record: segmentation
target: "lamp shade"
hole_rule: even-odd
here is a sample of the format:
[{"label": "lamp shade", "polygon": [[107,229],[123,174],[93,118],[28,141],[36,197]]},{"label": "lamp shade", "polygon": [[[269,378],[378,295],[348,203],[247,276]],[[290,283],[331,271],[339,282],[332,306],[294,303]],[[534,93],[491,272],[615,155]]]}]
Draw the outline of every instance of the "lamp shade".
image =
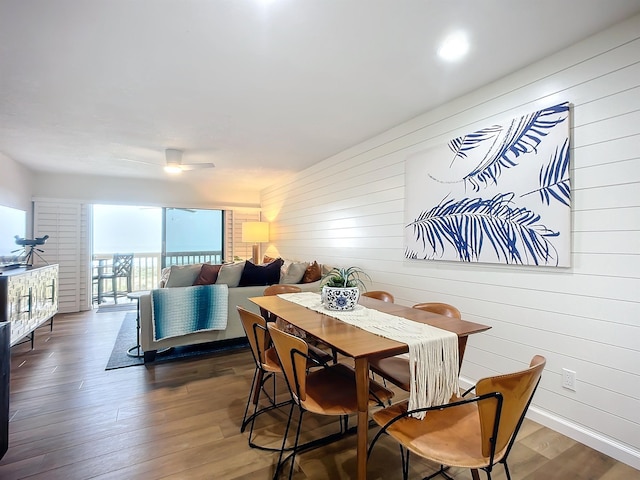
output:
[{"label": "lamp shade", "polygon": [[243,222],[242,225],[242,241],[249,243],[254,243],[269,242],[269,222]]}]

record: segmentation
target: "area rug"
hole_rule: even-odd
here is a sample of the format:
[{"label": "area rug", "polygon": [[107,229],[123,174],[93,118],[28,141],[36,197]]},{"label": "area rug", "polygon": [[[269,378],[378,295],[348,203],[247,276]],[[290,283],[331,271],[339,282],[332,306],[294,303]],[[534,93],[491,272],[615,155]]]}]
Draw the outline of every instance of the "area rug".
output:
[{"label": "area rug", "polygon": [[[143,358],[138,358],[127,355],[127,350],[136,345],[137,339],[137,333],[136,312],[130,312],[126,314],[115,342],[115,344],[105,370],[109,370],[140,365],[144,365]],[[163,353],[158,353],[154,362],[150,363],[150,365],[171,361],[202,356],[213,355],[222,352],[238,349],[248,348],[247,338],[228,341],[214,342],[189,346],[175,347]]]},{"label": "area rug", "polygon": [[137,306],[136,302],[127,302],[129,303],[117,304],[103,304],[99,305],[96,313],[108,313],[122,311],[127,311],[136,310]]}]

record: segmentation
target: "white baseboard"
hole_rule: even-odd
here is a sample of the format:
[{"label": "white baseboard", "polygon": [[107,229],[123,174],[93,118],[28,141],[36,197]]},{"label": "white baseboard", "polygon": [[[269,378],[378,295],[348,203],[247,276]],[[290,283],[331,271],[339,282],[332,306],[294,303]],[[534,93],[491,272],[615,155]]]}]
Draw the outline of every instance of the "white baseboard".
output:
[{"label": "white baseboard", "polygon": [[544,410],[531,406],[528,412],[527,418],[577,441],[611,457],[640,471],[640,451],[629,446],[621,443],[616,440],[565,419],[552,414]]},{"label": "white baseboard", "polygon": [[[581,425],[575,423],[532,405],[528,411],[527,418],[583,444],[613,458],[634,468],[640,471],[640,451]],[[472,387],[474,384],[460,377],[460,385],[463,390]]]}]

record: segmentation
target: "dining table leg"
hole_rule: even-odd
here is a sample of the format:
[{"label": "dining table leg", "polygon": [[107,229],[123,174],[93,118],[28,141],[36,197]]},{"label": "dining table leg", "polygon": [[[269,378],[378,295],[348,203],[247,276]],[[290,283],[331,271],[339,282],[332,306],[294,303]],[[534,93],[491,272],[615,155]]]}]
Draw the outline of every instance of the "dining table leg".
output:
[{"label": "dining table leg", "polygon": [[459,360],[459,368],[461,369],[464,356],[466,348],[468,336],[459,336],[458,338]]},{"label": "dining table leg", "polygon": [[358,411],[357,420],[357,480],[365,480],[367,475],[367,459],[369,411],[368,413],[369,401],[369,367],[368,358],[364,357],[355,359],[355,367]]}]

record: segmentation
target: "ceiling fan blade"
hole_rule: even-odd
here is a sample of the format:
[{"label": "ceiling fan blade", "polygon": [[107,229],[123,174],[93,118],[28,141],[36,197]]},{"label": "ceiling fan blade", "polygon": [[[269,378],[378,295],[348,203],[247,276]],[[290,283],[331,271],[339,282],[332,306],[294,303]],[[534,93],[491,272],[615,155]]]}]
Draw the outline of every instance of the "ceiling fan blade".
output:
[{"label": "ceiling fan blade", "polygon": [[181,167],[184,171],[191,170],[207,168],[214,168],[216,164],[210,163],[200,163],[196,164],[182,164]]},{"label": "ceiling fan blade", "polygon": [[140,164],[153,166],[158,167],[163,167],[157,163],[129,158],[122,158],[120,159],[129,162],[136,163]]}]

